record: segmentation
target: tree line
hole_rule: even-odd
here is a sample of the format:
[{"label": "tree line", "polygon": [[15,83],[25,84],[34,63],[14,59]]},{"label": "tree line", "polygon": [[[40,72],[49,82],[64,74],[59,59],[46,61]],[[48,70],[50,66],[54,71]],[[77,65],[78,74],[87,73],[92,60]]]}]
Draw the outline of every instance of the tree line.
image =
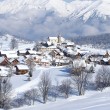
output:
[{"label": "tree line", "polygon": [[105,48],[105,49],[108,48],[106,49],[110,48],[110,44],[109,46],[110,42],[110,34],[108,33],[106,34],[97,35],[87,36],[80,36],[73,38],[73,41],[78,44],[82,45],[89,44],[93,45],[94,47]]}]

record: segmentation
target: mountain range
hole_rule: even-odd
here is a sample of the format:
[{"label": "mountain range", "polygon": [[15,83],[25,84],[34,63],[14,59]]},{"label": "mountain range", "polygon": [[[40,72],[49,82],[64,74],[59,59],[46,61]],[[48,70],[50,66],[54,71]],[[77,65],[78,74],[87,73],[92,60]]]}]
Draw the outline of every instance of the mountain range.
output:
[{"label": "mountain range", "polygon": [[49,36],[56,36],[60,33],[62,36],[67,37],[81,36],[88,35],[92,35],[104,33],[109,33],[110,31],[110,0],[74,0],[71,2],[66,2],[62,0],[3,0],[1,1],[0,2],[0,33],[5,33],[13,35],[36,40],[39,38],[39,39],[43,39]]}]

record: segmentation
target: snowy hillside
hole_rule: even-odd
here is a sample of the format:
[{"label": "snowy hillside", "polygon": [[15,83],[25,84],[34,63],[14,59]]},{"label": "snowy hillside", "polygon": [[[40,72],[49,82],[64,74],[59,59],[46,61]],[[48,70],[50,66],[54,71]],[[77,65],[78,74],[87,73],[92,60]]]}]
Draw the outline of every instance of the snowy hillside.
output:
[{"label": "snowy hillside", "polygon": [[[109,104],[110,98],[109,99],[110,93],[110,88],[107,88],[102,91],[104,92],[96,91],[86,91],[86,94],[83,96],[78,96],[74,95],[67,99],[60,98],[55,101],[50,98],[48,102],[45,104],[39,103],[39,101],[34,105],[26,106],[19,108],[15,108],[11,110],[36,110],[34,109],[43,110],[47,110],[51,109],[56,110],[72,110],[74,107],[74,110],[109,110],[110,108],[110,102]],[[36,68],[36,71],[34,73],[34,77],[32,78],[33,80],[27,83],[25,82],[26,78],[26,76],[13,77],[11,80],[11,82],[15,82],[13,81],[17,80],[15,81],[20,83],[13,84],[14,88],[15,88],[13,94],[14,95],[16,96],[16,94],[21,94],[26,91],[34,87],[38,84],[40,76],[44,71],[48,71],[52,74],[50,75],[53,82],[56,83],[56,80],[61,81],[67,77],[69,73],[68,73],[67,69],[64,68],[66,67],[55,67],[57,68],[50,67],[52,68]],[[54,72],[53,70],[54,69]]]},{"label": "snowy hillside", "polygon": [[24,49],[28,48],[33,47],[34,43],[30,41],[25,40],[21,38],[18,38],[14,36],[7,34],[3,35],[1,35],[0,38],[0,50],[10,50],[10,46],[12,39],[16,39],[16,40],[18,44],[18,47],[21,51],[24,47]]},{"label": "snowy hillside", "polygon": [[49,104],[43,105],[42,104],[40,105],[32,106],[28,107],[24,107],[17,109],[12,109],[15,110],[36,110],[34,109],[43,110],[50,110],[48,109],[57,110],[72,110],[74,107],[74,110],[109,110],[110,108],[110,102],[109,104],[110,99],[109,96],[110,88],[106,89],[104,92],[94,93],[94,95],[91,95],[89,94],[85,96],[81,97],[74,97],[70,98],[67,100],[60,101]]},{"label": "snowy hillside", "polygon": [[87,35],[103,33],[108,32],[110,31],[110,24],[109,20],[110,18],[110,1],[108,0],[87,0],[81,1],[83,0],[75,0],[72,2],[68,3],[62,0],[2,0],[4,1],[0,1],[0,23],[4,25],[0,25],[0,32],[2,33],[6,32],[12,35],[16,35],[27,38],[33,39],[37,39],[42,37],[44,38],[51,35],[56,35],[60,33],[66,37],[71,37],[79,35]]}]

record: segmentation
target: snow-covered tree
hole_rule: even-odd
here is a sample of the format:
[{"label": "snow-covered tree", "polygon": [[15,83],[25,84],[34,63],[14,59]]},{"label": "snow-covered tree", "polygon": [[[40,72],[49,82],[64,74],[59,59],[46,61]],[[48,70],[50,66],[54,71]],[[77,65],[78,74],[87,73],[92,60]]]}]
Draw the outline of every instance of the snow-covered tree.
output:
[{"label": "snow-covered tree", "polygon": [[110,86],[110,68],[108,67],[106,67],[102,66],[98,71],[97,73],[95,83],[96,81],[96,87],[97,89],[102,91],[103,89]]},{"label": "snow-covered tree", "polygon": [[12,50],[16,48],[18,48],[18,43],[16,39],[14,38],[13,38],[10,43],[10,47]]},{"label": "snow-covered tree", "polygon": [[60,87],[60,92],[64,94],[66,99],[67,97],[68,99],[69,95],[71,88],[71,84],[72,84],[70,79],[66,79],[62,81]]},{"label": "snow-covered tree", "polygon": [[77,62],[73,63],[73,66],[71,70],[71,77],[76,88],[77,88],[79,96],[80,95],[84,95],[85,93],[85,88],[88,82],[88,78],[89,78],[91,74],[90,75],[91,71],[87,70],[85,65],[83,65],[85,64],[80,62],[82,61],[75,61]]},{"label": "snow-covered tree", "polygon": [[0,108],[2,108],[6,109],[10,108],[11,92],[11,89],[12,87],[10,83],[10,78],[8,77],[4,77],[0,76]]},{"label": "snow-covered tree", "polygon": [[43,99],[43,102],[46,103],[48,96],[49,90],[51,86],[51,80],[48,73],[43,73],[41,76],[40,81],[38,85],[40,93]]}]

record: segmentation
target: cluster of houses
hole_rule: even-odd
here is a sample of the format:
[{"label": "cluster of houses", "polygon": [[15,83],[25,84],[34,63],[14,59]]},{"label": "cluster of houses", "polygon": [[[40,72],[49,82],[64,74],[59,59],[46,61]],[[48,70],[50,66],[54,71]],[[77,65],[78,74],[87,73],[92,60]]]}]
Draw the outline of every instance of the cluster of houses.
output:
[{"label": "cluster of houses", "polygon": [[95,64],[104,65],[110,65],[110,55],[107,50],[104,54],[97,54],[89,55],[86,61],[88,61],[90,64],[90,62],[94,62]]},{"label": "cluster of houses", "polygon": [[[56,36],[58,37],[48,37],[48,40],[44,42],[40,42],[35,44],[35,47],[32,47],[24,50],[2,51],[1,49],[0,54],[0,68],[6,67],[9,68],[14,68],[14,73],[19,75],[20,74],[25,74],[29,72],[30,71],[29,67],[30,61],[33,62],[34,66],[41,66],[45,67],[54,66],[60,66],[69,65],[73,63],[75,59],[81,59],[87,63],[91,63],[91,62],[103,65],[110,65],[110,56],[108,52],[108,50],[104,55],[96,54],[98,55],[91,54],[87,51],[85,50],[81,50],[81,47],[75,44],[75,43],[68,40],[66,40],[62,37],[60,36]],[[0,71],[3,73],[1,68]]]}]

